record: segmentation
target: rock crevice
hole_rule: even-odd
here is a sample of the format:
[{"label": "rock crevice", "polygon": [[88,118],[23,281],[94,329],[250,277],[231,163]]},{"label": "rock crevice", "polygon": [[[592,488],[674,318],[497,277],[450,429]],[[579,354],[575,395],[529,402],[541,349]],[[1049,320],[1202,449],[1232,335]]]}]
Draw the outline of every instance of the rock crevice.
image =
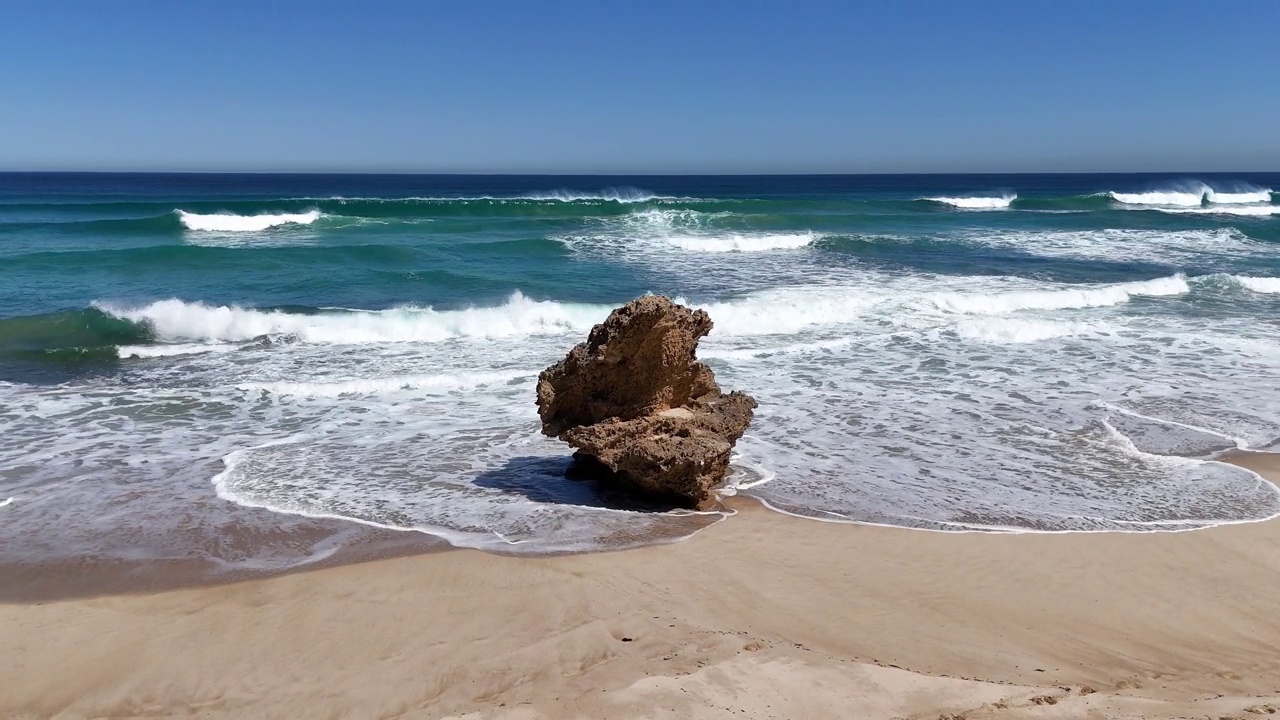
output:
[{"label": "rock crevice", "polygon": [[606,321],[594,327],[586,341],[573,348],[565,359],[541,372],[537,388],[537,400],[544,434],[562,439],[577,449],[577,473],[647,498],[689,508],[705,508],[714,503],[713,489],[724,480],[733,446],[751,422],[756,401],[742,392],[722,393],[710,368],[695,359],[698,342],[714,325],[705,311],[687,308],[661,296],[645,296],[613,311]]}]

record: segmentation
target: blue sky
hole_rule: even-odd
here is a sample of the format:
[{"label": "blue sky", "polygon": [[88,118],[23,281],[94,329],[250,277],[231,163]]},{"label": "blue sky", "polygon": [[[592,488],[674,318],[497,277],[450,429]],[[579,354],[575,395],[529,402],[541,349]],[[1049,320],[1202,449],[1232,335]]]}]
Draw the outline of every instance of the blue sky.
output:
[{"label": "blue sky", "polygon": [[1205,2],[718,2],[184,2],[179,1],[6,2],[0,12],[0,169],[508,172],[932,172],[1280,170],[1280,2]]}]

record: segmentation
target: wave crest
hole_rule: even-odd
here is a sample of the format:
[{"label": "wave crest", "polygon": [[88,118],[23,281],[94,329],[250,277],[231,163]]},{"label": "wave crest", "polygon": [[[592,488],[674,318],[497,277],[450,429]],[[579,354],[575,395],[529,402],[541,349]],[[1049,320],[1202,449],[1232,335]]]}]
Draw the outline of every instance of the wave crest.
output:
[{"label": "wave crest", "polygon": [[[1115,201],[1125,205],[1144,206],[1169,209],[1180,208],[1194,209],[1204,205],[1255,205],[1271,203],[1272,189],[1238,185],[1227,189],[1220,190],[1199,182],[1177,184],[1169,188],[1137,193],[1124,193],[1112,191],[1107,194]],[[1206,209],[1206,212],[1234,212],[1225,208]],[[1240,212],[1234,214],[1271,214],[1260,212]]]},{"label": "wave crest", "polygon": [[192,213],[179,209],[174,211],[187,230],[210,232],[260,232],[270,228],[288,224],[309,225],[324,216],[317,209],[301,213],[288,213],[247,215],[239,215],[228,213],[202,214]]},{"label": "wave crest", "polygon": [[601,221],[598,231],[581,235],[562,236],[557,239],[570,248],[611,248],[625,254],[668,253],[672,248],[695,253],[761,252],[804,248],[821,239],[822,235],[809,230],[774,232],[742,228],[741,217],[729,212],[710,213],[686,209],[647,208]]},{"label": "wave crest", "polygon": [[1271,203],[1272,189],[1260,189],[1232,192],[1219,192],[1211,189],[1206,197],[1210,203],[1227,204]]},{"label": "wave crest", "polygon": [[603,201],[623,203],[641,203],[659,200],[673,200],[678,198],[659,195],[635,188],[623,187],[625,188],[607,188],[597,193],[586,193],[565,189],[530,193],[510,198],[481,198],[496,200],[522,200],[545,201],[574,202],[589,201]]},{"label": "wave crest", "polygon": [[1002,314],[1024,310],[1056,310],[1111,306],[1128,302],[1134,297],[1148,296],[1153,297],[1180,295],[1191,291],[1185,275],[1176,275],[1157,279],[1097,287],[1017,291],[988,294],[962,293],[938,293],[930,297],[931,303],[941,311],[974,314]]},{"label": "wave crest", "polygon": [[1125,205],[1166,206],[1193,207],[1203,204],[1206,188],[1193,191],[1157,191],[1138,193],[1123,193],[1112,191],[1108,194],[1116,201]]},{"label": "wave crest", "polygon": [[516,291],[505,304],[493,307],[440,311],[429,308],[403,307],[377,311],[352,310],[305,314],[227,306],[210,306],[203,303],[169,299],[134,308],[122,308],[95,302],[96,308],[112,316],[144,325],[162,342],[183,342],[202,341],[241,342],[263,337],[291,337],[303,342],[337,344],[441,341],[461,337],[500,337],[588,330],[608,312],[600,306],[531,300]]},{"label": "wave crest", "polygon": [[[612,305],[530,300],[517,291],[503,305],[438,311],[431,308],[403,307],[377,311],[335,310],[311,314],[221,306],[170,299],[135,308],[121,308],[95,302],[95,308],[114,317],[140,324],[160,343],[188,343],[150,352],[128,347],[129,357],[208,352],[209,346],[189,343],[237,343],[266,337],[325,344],[360,344],[410,342],[437,342],[460,338],[494,338],[585,333],[609,314]],[[853,286],[785,287],[718,302],[700,303],[677,297],[677,302],[705,309],[717,319],[717,332],[731,337],[791,333],[810,326],[847,324],[873,309],[899,316],[937,317],[938,313],[953,315],[1003,316],[1019,312],[1090,308],[1123,304],[1137,297],[1175,296],[1191,291],[1186,276],[1176,276],[1113,285],[1016,290],[930,290],[918,287],[871,289]],[[1267,278],[1246,278],[1239,282],[1251,287],[1272,287]]]},{"label": "wave crest", "polygon": [[1268,277],[1255,277],[1234,275],[1230,278],[1240,285],[1254,292],[1269,294],[1280,294],[1280,278]]},{"label": "wave crest", "polygon": [[1010,207],[1013,201],[1017,199],[1017,194],[1008,194],[998,197],[992,196],[936,197],[923,198],[928,201],[943,204],[962,209],[1005,209]]},{"label": "wave crest", "polygon": [[[706,309],[716,320],[717,333],[736,336],[787,334],[812,326],[848,323],[870,312],[887,313],[899,318],[937,319],[938,315],[1007,316],[1018,312],[1091,308],[1124,304],[1134,298],[1182,295],[1191,290],[1187,278],[1181,274],[1152,280],[1111,285],[1004,291],[993,288],[989,291],[938,291],[909,287],[873,289],[838,286],[796,287],[767,291],[736,300],[699,305],[680,298],[676,301]],[[1036,331],[1028,330],[1022,336],[1028,337]]]}]

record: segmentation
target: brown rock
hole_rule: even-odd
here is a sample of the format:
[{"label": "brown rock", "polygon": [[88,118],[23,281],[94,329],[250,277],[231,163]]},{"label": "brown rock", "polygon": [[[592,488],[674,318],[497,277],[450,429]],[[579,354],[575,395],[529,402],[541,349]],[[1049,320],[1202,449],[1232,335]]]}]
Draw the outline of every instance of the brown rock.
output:
[{"label": "brown rock", "polygon": [[694,509],[713,504],[712,489],[724,480],[733,446],[751,421],[756,402],[743,392],[722,393],[710,369],[695,359],[696,343],[713,328],[706,311],[689,309],[661,296],[645,296],[613,311],[605,322],[593,328],[587,341],[574,347],[565,359],[542,372],[536,390],[544,434],[562,439],[577,448],[578,471],[617,487],[658,500]]}]

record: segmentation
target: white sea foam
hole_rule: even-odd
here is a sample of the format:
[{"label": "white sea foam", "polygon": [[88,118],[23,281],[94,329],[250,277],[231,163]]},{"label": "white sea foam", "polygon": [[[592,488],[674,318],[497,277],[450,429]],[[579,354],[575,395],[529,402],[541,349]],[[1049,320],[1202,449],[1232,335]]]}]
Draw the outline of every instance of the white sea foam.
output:
[{"label": "white sea foam", "polygon": [[1252,239],[1232,227],[1190,230],[1164,230],[1116,229],[1077,231],[976,230],[939,237],[942,242],[957,240],[965,244],[986,247],[1009,248],[1037,256],[1097,259],[1119,262],[1158,263],[1179,265],[1209,261],[1217,262],[1246,257],[1269,257],[1273,251],[1270,245]]},{"label": "white sea foam", "polygon": [[[517,292],[504,305],[451,310],[405,307],[379,311],[328,311],[313,315],[227,306],[214,306],[171,299],[136,308],[125,308],[97,302],[95,306],[111,315],[147,325],[164,342],[239,342],[264,337],[280,337],[308,343],[343,345],[407,342],[436,342],[460,338],[526,337],[584,332],[606,317],[611,306],[530,300]],[[680,298],[679,302],[705,308],[715,317],[719,334],[746,336],[785,333],[816,325],[837,325],[855,321],[871,307],[979,315],[1001,315],[1031,310],[1059,310],[1119,305],[1137,297],[1180,295],[1189,291],[1188,279],[1180,275],[1146,281],[1106,285],[1038,285],[1039,289],[1007,291],[985,290],[980,283],[939,281],[931,285],[952,284],[956,290],[933,290],[917,282],[899,282],[878,286],[800,286],[761,291],[733,300],[706,303]],[[185,345],[170,354],[206,351],[207,345]],[[155,355],[166,354],[165,346],[151,346]]]},{"label": "white sea foam", "polygon": [[431,308],[402,307],[379,311],[328,312],[311,315],[242,308],[237,306],[210,306],[203,303],[170,299],[135,308],[125,308],[97,302],[94,306],[114,316],[149,325],[160,340],[171,342],[207,341],[238,342],[268,336],[288,336],[304,342],[336,344],[358,344],[396,342],[433,342],[462,337],[499,337],[583,331],[602,319],[607,312],[606,307],[549,301],[533,301],[517,293],[501,306],[438,311]]},{"label": "white sea foam", "polygon": [[13,503],[15,498],[14,497],[10,497],[0,502],[0,507],[4,507],[9,505]]},{"label": "white sea foam", "polygon": [[[1152,454],[1154,448],[1160,445],[1157,455],[1178,455],[1182,457],[1199,457],[1206,460],[1222,450],[1230,449],[1245,450],[1248,444],[1242,439],[1211,428],[1148,415],[1113,403],[1101,402],[1099,406],[1118,414],[1107,422],[1113,432],[1123,434],[1115,425],[1120,426],[1139,441],[1125,435],[1125,439],[1136,451],[1138,442],[1147,447],[1146,454]],[[1160,437],[1152,438],[1151,430],[1155,430]],[[1166,433],[1170,429],[1176,429],[1177,433]]]},{"label": "white sea foam", "polygon": [[449,392],[475,388],[486,385],[504,384],[523,377],[536,377],[541,369],[531,369],[523,372],[445,374],[439,375],[412,375],[383,378],[355,378],[337,381],[307,382],[296,382],[282,381],[267,383],[248,383],[237,385],[238,389],[254,392],[265,392],[280,396],[335,398],[354,395],[372,395],[410,391],[433,392]]},{"label": "white sea foam", "polygon": [[1272,189],[1243,189],[1229,192],[1210,190],[1207,194],[1208,201],[1212,203],[1229,204],[1271,203]]},{"label": "white sea foam", "polygon": [[925,198],[926,200],[964,209],[1004,209],[1010,207],[1011,203],[1018,198],[1016,194],[1008,194],[999,197],[993,196],[936,197]]},{"label": "white sea foam", "polygon": [[965,320],[956,324],[955,331],[962,339],[993,343],[1031,343],[1063,337],[1095,335],[1108,332],[1108,327],[1102,323],[1060,321],[1037,319],[1021,319],[1000,317]]},{"label": "white sea foam", "polygon": [[799,233],[767,234],[732,234],[701,236],[674,236],[666,239],[669,244],[680,249],[696,252],[758,252],[783,249],[797,249],[811,245],[818,236],[809,232]]},{"label": "white sea foam", "polygon": [[1104,428],[1107,438],[1113,442],[1124,454],[1142,462],[1159,466],[1178,466],[1195,465],[1202,461],[1195,459],[1147,452],[1137,447],[1133,439],[1120,432],[1107,418],[1101,418],[1098,422]]},{"label": "white sea foam", "polygon": [[204,214],[192,213],[178,209],[174,211],[188,230],[210,232],[261,232],[270,228],[285,225],[309,225],[324,216],[317,209],[302,213],[290,214],[286,213],[274,214],[240,215],[226,213]]},{"label": "white sea foam", "polygon": [[1236,275],[1231,276],[1233,280],[1248,289],[1258,293],[1271,294],[1280,293],[1280,278],[1268,277],[1253,277]]},{"label": "white sea foam", "polygon": [[1202,205],[1206,194],[1213,191],[1206,184],[1194,183],[1183,183],[1164,189],[1132,193],[1125,193],[1113,191],[1109,193],[1110,197],[1120,203],[1128,205],[1163,206],[1182,206],[1186,207]]},{"label": "white sea foam", "polygon": [[882,294],[851,287],[797,287],[763,291],[735,300],[701,304],[677,297],[680,303],[701,307],[715,318],[717,332],[739,337],[793,333],[806,327],[847,323],[858,319],[868,309],[886,299]]},{"label": "white sea foam", "polygon": [[[641,513],[574,504],[574,500],[593,500],[589,486],[563,479],[563,461],[557,457],[524,456],[524,472],[541,472],[546,498],[563,493],[553,512],[547,512],[548,505],[502,489],[469,482],[467,475],[415,471],[408,476],[384,470],[406,454],[390,443],[377,443],[361,448],[317,442],[317,438],[303,436],[231,452],[222,458],[225,469],[211,479],[218,497],[238,505],[313,518],[340,519],[386,529],[419,531],[438,536],[454,545],[505,552],[567,552],[678,541],[731,515],[732,511]],[[360,498],[349,495],[352,485],[340,480],[319,493],[306,491],[314,485],[313,475],[336,478],[368,476],[371,471],[383,483]],[[475,446],[476,456],[490,456],[495,447]],[[545,437],[539,449],[544,454],[552,445]],[[431,462],[431,455],[417,455],[413,460]]]},{"label": "white sea foam", "polygon": [[1178,275],[1154,280],[1098,286],[1068,287],[1050,290],[1016,291],[990,294],[958,292],[933,293],[927,298],[939,309],[950,312],[978,314],[1003,314],[1024,310],[1056,310],[1111,306],[1128,302],[1135,297],[1152,297],[1180,295],[1190,291],[1186,277]]},{"label": "white sea foam", "polygon": [[1233,215],[1237,216],[1262,217],[1280,214],[1280,205],[1209,205],[1211,206],[1152,208],[1162,212],[1180,214]]},{"label": "white sea foam", "polygon": [[[1185,211],[1194,211],[1206,203],[1219,206],[1271,203],[1271,190],[1264,188],[1238,187],[1227,190],[1217,190],[1203,183],[1184,183],[1171,188],[1137,193],[1109,192],[1110,196],[1119,203],[1150,208],[1164,209],[1171,212],[1181,209]],[[1266,212],[1245,210],[1238,208],[1217,207],[1212,209],[1206,208],[1202,211],[1244,215],[1272,214]]]},{"label": "white sea foam", "polygon": [[[1199,460],[1165,462],[1159,454],[1199,456],[1222,446],[1264,447],[1280,436],[1280,405],[1267,379],[1280,374],[1274,327],[1257,321],[1269,300],[1244,291],[1252,281],[1266,293],[1275,279],[1222,274],[1163,277],[1140,282],[1073,284],[1026,277],[931,273],[850,263],[828,272],[808,264],[816,253],[697,254],[670,246],[662,234],[630,233],[613,224],[609,252],[638,247],[645,261],[717,272],[712,291],[689,290],[691,303],[709,310],[716,326],[699,348],[724,387],[749,391],[759,399],[758,420],[738,445],[733,485],[781,510],[811,517],[927,528],[1033,531],[1179,530],[1269,516],[1280,506],[1275,488],[1246,471]],[[92,376],[53,386],[0,383],[0,424],[11,429],[0,449],[0,466],[26,468],[42,489],[41,504],[9,512],[6,541],[51,524],[43,508],[60,508],[60,547],[86,553],[135,552],[141,532],[174,554],[209,552],[187,540],[245,520],[227,501],[299,516],[343,518],[380,527],[431,532],[457,544],[505,552],[584,550],[684,538],[702,526],[676,514],[621,512],[563,476],[568,453],[562,443],[541,436],[533,398],[536,370],[556,361],[614,306],[533,300],[517,295],[492,307],[291,313],[168,301],[133,307],[98,305],[115,315],[151,325],[159,340],[194,350],[177,361],[129,364],[124,375]],[[1066,254],[1164,256],[1129,233],[1086,237],[1029,234],[1015,242]],[[1243,255],[1256,249],[1237,233],[1203,231],[1167,241],[1180,253],[1211,244]],[[318,555],[310,546],[277,559],[219,543],[227,563],[293,563]],[[694,214],[666,218],[689,236],[734,220]],[[141,493],[148,495],[125,519],[100,520]],[[797,283],[765,274],[761,267],[810,272]],[[104,480],[89,491],[77,479],[87,466]],[[971,242],[1017,244],[1000,232]],[[289,342],[243,342],[266,334]],[[27,495],[22,484],[0,495]]]},{"label": "white sea foam", "polygon": [[517,196],[511,199],[526,200],[571,202],[590,201],[608,201],[622,203],[642,203],[657,200],[669,200],[678,199],[668,196],[659,196],[649,192],[634,188],[610,188],[599,192],[582,192],[565,189],[529,193]]},{"label": "white sea foam", "polygon": [[[834,286],[790,287],[758,292],[736,300],[699,304],[679,297],[680,302],[701,307],[715,318],[717,333],[734,337],[785,334],[816,326],[833,326],[862,321],[872,313],[912,327],[933,322],[939,313],[950,314],[1002,316],[1027,311],[1063,310],[1120,305],[1138,297],[1180,296],[1190,290],[1187,279],[1178,275],[1131,283],[1075,286],[1058,284],[1045,289],[1006,291],[965,278],[963,283],[939,277],[934,283],[920,283],[914,280],[885,283],[874,286]],[[953,285],[958,289],[941,291],[928,289],[940,285]],[[1070,325],[1072,332],[1082,331],[1083,325]],[[997,285],[1008,286],[1008,279],[1003,279]],[[1029,336],[1036,331],[1024,330]]]},{"label": "white sea foam", "polygon": [[621,217],[603,219],[607,230],[619,231],[632,236],[653,236],[666,237],[674,233],[700,233],[715,229],[715,225],[719,221],[735,219],[734,214],[729,212],[709,213],[686,209],[648,208],[638,211],[633,211]]},{"label": "white sea foam", "polygon": [[776,345],[756,346],[728,349],[712,349],[699,352],[699,357],[710,359],[741,360],[793,354],[816,353],[826,353],[846,347],[862,339],[847,336],[823,340]]},{"label": "white sea foam", "polygon": [[202,343],[192,344],[134,345],[118,346],[117,351],[118,356],[122,359],[138,358],[139,359],[167,357],[215,352],[226,352],[234,349],[234,347],[226,345]]},{"label": "white sea foam", "polygon": [[757,253],[775,250],[793,250],[811,245],[823,236],[812,231],[774,232],[738,229],[732,225],[741,222],[743,217],[730,212],[708,213],[685,209],[648,208],[623,216],[599,220],[599,231],[585,235],[558,238],[571,248],[599,250],[608,249],[620,256],[652,256],[670,253],[672,249],[694,253]]}]

